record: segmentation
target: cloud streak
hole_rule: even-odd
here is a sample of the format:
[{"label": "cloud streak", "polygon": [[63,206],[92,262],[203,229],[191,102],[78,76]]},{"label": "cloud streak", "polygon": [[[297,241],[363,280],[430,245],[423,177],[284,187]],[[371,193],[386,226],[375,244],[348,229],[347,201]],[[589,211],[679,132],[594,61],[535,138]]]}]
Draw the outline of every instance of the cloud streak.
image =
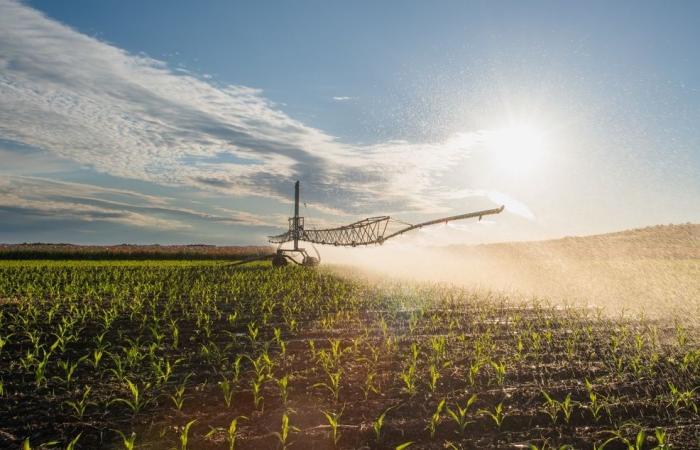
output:
[{"label": "cloud streak", "polygon": [[17,215],[51,218],[58,220],[104,221],[146,228],[174,231],[191,229],[193,221],[213,222],[230,225],[264,227],[276,226],[283,218],[279,216],[263,219],[253,214],[218,208],[219,212],[225,214],[214,214],[189,208],[184,208],[172,205],[171,199],[122,189],[107,188],[88,184],[58,181],[33,177],[11,176],[0,179],[0,210]]}]

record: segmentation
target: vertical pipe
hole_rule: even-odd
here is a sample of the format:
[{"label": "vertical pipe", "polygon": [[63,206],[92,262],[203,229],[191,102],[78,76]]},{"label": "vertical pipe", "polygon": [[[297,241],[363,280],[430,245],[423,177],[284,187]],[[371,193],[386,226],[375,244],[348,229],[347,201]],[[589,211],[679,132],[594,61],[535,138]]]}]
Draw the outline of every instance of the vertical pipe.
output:
[{"label": "vertical pipe", "polygon": [[300,187],[300,182],[297,180],[295,184],[295,193],[294,216],[294,249],[296,250],[298,249],[299,227],[299,209]]}]

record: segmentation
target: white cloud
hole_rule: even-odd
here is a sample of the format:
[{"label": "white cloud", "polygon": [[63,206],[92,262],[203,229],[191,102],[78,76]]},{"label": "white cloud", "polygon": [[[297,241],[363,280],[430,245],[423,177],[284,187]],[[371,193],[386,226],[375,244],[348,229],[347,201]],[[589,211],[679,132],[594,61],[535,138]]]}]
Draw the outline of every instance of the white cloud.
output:
[{"label": "white cloud", "polygon": [[335,101],[346,101],[351,100],[351,97],[347,96],[334,96],[331,98]]},{"label": "white cloud", "polygon": [[[468,157],[472,147],[479,141],[479,133],[456,134],[441,142],[418,144],[395,140],[375,145],[354,145],[342,143],[334,137],[293,119],[264,97],[260,90],[238,85],[219,86],[184,69],[172,69],[159,60],[133,54],[73,30],[20,3],[10,0],[0,0],[0,137],[50,152],[57,156],[117,177],[133,178],[166,185],[185,186],[237,195],[256,195],[288,200],[291,179],[302,179],[308,189],[306,198],[318,209],[339,215],[444,210],[450,189],[439,180]],[[226,155],[253,161],[245,164],[227,161]],[[339,96],[332,99],[345,102],[349,97]],[[249,213],[248,222],[255,222]]]}]

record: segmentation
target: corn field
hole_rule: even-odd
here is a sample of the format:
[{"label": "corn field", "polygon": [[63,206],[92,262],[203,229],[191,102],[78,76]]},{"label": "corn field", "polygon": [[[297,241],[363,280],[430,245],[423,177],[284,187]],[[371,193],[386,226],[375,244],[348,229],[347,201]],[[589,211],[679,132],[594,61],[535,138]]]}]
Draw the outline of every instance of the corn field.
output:
[{"label": "corn field", "polygon": [[538,298],[523,299],[436,284],[413,284],[342,277],[328,271],[294,267],[276,270],[264,264],[235,269],[214,261],[71,261],[0,261],[0,448],[228,449],[294,448],[305,449],[365,448],[478,449],[700,449],[700,334],[692,320],[605,316],[598,310],[558,307]]}]

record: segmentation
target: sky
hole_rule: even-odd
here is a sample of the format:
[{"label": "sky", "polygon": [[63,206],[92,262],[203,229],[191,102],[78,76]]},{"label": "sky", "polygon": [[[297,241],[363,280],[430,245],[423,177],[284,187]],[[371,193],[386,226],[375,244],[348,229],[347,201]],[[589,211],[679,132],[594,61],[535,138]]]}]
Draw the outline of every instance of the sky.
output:
[{"label": "sky", "polygon": [[293,182],[300,179],[307,227],[339,225],[374,215],[390,215],[407,223],[504,205],[505,212],[479,222],[461,222],[401,237],[421,245],[542,239],[607,232],[658,224],[700,222],[700,35],[698,2],[486,2],[358,1],[352,2],[110,1],[0,1],[0,242],[147,243],[265,244],[267,235],[283,232],[292,209]]}]

